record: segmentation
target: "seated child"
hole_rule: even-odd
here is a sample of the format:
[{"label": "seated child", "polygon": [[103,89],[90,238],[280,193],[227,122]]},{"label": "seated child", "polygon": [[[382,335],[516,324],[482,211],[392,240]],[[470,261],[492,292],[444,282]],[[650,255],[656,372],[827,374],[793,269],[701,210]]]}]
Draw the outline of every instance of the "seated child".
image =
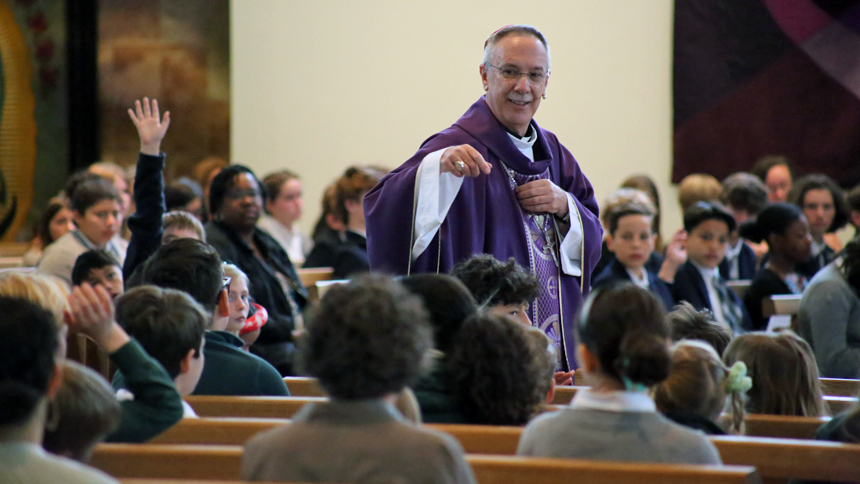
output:
[{"label": "seated child", "polygon": [[[754,219],[757,215],[768,203],[768,188],[757,176],[748,173],[740,172],[731,175],[723,181],[720,200],[730,211],[735,219],[737,228],[748,220]],[[721,276],[726,280],[750,280],[755,276],[758,266],[758,261],[768,250],[767,244],[758,243],[754,244],[739,235],[738,229],[730,232],[725,257],[719,266]]]},{"label": "seated child", "polygon": [[439,482],[475,483],[474,477],[458,442],[447,434],[407,424],[393,406],[395,395],[419,376],[423,360],[432,343],[432,331],[420,299],[406,291],[401,284],[381,275],[358,275],[350,283],[331,287],[322,298],[318,314],[308,323],[308,339],[303,355],[308,373],[317,378],[330,397],[329,402],[308,404],[287,424],[255,436],[245,444],[240,479],[254,481],[317,482]]},{"label": "seated child", "polygon": [[662,302],[667,312],[675,305],[668,285],[645,267],[650,254],[653,252],[655,239],[652,222],[655,210],[651,202],[631,201],[615,205],[603,216],[607,224],[606,241],[607,247],[615,256],[593,282],[592,287],[597,288],[623,281],[628,281],[654,293]]},{"label": "seated child", "polygon": [[168,212],[163,215],[163,221],[162,244],[166,244],[178,238],[191,238],[202,241],[206,241],[205,229],[200,220],[189,212],[181,211],[177,210]]},{"label": "seated child", "polygon": [[703,341],[685,340],[673,345],[671,352],[669,376],[654,388],[654,399],[658,410],[664,415],[675,422],[701,431],[710,435],[723,435],[727,433],[716,423],[729,398],[731,421],[730,430],[734,433],[740,433],[743,423],[743,395],[752,385],[751,379],[746,376],[746,366],[741,362],[735,362],[730,371],[725,367],[720,357],[712,347]]},{"label": "seated child", "polygon": [[82,253],[75,261],[71,276],[73,286],[78,286],[87,281],[91,286],[103,285],[113,300],[124,293],[122,269],[118,261],[105,251],[100,249],[93,249]]},{"label": "seated child", "polygon": [[[454,266],[451,275],[461,280],[470,291],[480,306],[487,308],[491,314],[511,317],[528,326],[534,325],[540,329],[545,329],[540,322],[533,319],[536,314],[535,302],[540,292],[540,284],[535,276],[517,264],[514,257],[503,263],[488,254],[478,254]],[[557,371],[555,375],[556,385],[571,385],[574,372]],[[561,355],[556,342],[555,346],[557,354]]]},{"label": "seated child", "polygon": [[[159,288],[155,286],[140,286],[130,290],[116,301],[116,320],[131,336],[135,338],[148,353],[159,362],[173,380],[176,390],[183,396],[191,395],[199,380],[204,364],[203,350],[204,338],[204,329],[209,319],[204,309],[187,294],[177,290]],[[190,406],[183,400],[184,417],[197,417]]]},{"label": "seated child", "polygon": [[225,263],[223,265],[225,277],[232,278],[228,288],[228,306],[229,318],[224,331],[240,336],[240,332],[243,328],[248,317],[251,306],[249,293],[248,289],[249,281],[246,274],[233,264]]},{"label": "seated child", "polygon": [[710,202],[719,200],[722,189],[721,183],[712,175],[700,173],[694,173],[683,178],[678,185],[678,199],[682,213],[686,212],[689,208],[699,202]]},{"label": "seated child", "polygon": [[720,456],[715,446],[700,433],[674,423],[657,412],[654,402],[648,394],[648,388],[664,380],[669,373],[670,357],[668,348],[670,333],[661,304],[652,293],[631,283],[592,291],[576,320],[577,342],[577,358],[591,388],[579,390],[569,406],[558,411],[539,415],[528,424],[522,434],[517,451],[518,455],[541,457],[560,457],[597,460],[666,463],[721,464]]},{"label": "seated child", "polygon": [[687,302],[681,302],[674,310],[667,314],[667,321],[670,326],[672,335],[672,341],[677,343],[682,340],[699,340],[708,343],[721,357],[732,338],[732,334],[729,329],[715,321],[713,314],[708,310],[697,310]]},{"label": "seated child", "polygon": [[744,362],[752,379],[752,387],[749,392],[745,409],[747,413],[798,416],[820,416],[827,415],[823,401],[818,369],[811,349],[807,343],[791,331],[784,331],[777,333],[754,332],[738,336],[729,345],[723,357],[724,362],[728,367],[738,361]]},{"label": "seated child", "polygon": [[690,207],[684,214],[684,228],[687,233],[686,242],[687,261],[678,270],[671,288],[676,304],[687,300],[696,310],[709,309],[715,316],[716,321],[737,332],[749,325],[749,317],[739,297],[727,285],[719,273],[718,266],[724,256],[729,233],[735,229],[735,219],[719,202],[698,202]]},{"label": "seated child", "polygon": [[466,320],[461,328],[448,362],[454,386],[460,398],[468,423],[494,425],[525,425],[546,400],[548,391],[547,385],[557,362],[551,359],[548,351],[549,341],[543,334],[543,344],[537,345],[529,334],[533,329],[506,317],[489,314],[479,314]]},{"label": "seated child", "polygon": [[797,272],[797,267],[808,260],[811,255],[811,237],[807,221],[801,210],[792,204],[778,203],[766,207],[755,219],[744,224],[740,229],[743,237],[756,242],[765,241],[769,247],[768,257],[762,268],[753,279],[744,296],[743,300],[750,317],[751,326],[747,330],[764,330],[768,328],[769,319],[764,317],[762,304],[764,300],[773,295],[802,294],[807,282],[806,278]]},{"label": "seated child", "polygon": [[63,361],[62,383],[52,400],[57,414],[52,424],[46,427],[43,438],[43,447],[49,452],[83,462],[88,462],[96,444],[102,441],[117,428],[120,422],[120,405],[112,389],[106,380],[92,369],[70,360]]}]

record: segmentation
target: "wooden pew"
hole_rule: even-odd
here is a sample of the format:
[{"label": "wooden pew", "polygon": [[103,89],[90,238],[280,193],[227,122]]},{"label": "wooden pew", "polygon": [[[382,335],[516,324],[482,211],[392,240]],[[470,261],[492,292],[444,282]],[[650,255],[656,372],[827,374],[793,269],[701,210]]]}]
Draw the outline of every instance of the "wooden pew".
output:
[{"label": "wooden pew", "polygon": [[745,426],[745,430],[744,434],[748,436],[781,438],[804,439],[813,439],[818,428],[829,421],[831,417],[812,417],[784,416],[757,414],[750,414],[745,416],[744,422]]},{"label": "wooden pew", "polygon": [[726,285],[734,291],[742,301],[746,292],[751,284],[751,280],[734,280],[732,281],[726,281]]},{"label": "wooden pew", "polygon": [[298,397],[323,397],[327,395],[320,386],[318,381],[316,378],[306,377],[285,377],[284,381],[289,391],[291,396]]},{"label": "wooden pew", "polygon": [[820,381],[823,395],[835,396],[857,397],[860,392],[860,380],[854,379],[821,378]]},{"label": "wooden pew", "polygon": [[828,395],[824,397],[824,401],[831,415],[836,415],[852,407],[852,405],[856,404],[858,400],[856,397],[852,397],[830,396]]},{"label": "wooden pew", "polygon": [[568,405],[571,401],[573,397],[579,389],[588,388],[583,386],[555,386],[555,393],[553,399],[551,403],[554,405]]},{"label": "wooden pew", "polygon": [[[506,456],[468,455],[467,459],[479,484],[510,484],[524,482],[535,484],[567,484],[571,482],[609,483],[669,484],[694,482],[710,484],[751,483],[759,482],[754,468],[747,466],[703,466],[617,463],[563,459],[549,459]],[[242,448],[234,446],[178,446],[151,444],[99,444],[93,456],[92,465],[116,477],[129,478],[235,480],[240,472]],[[141,481],[122,480],[123,482],[136,484]]]},{"label": "wooden pew", "polygon": [[263,418],[290,418],[303,406],[308,403],[328,401],[326,397],[267,397],[249,396],[245,397],[229,396],[197,396],[191,395],[184,398],[200,417],[240,417]]},{"label": "wooden pew", "polygon": [[318,302],[321,296],[317,288],[317,282],[331,280],[333,273],[333,268],[329,267],[325,267],[321,268],[304,268],[296,270],[299,278],[308,291],[308,298],[309,302]]}]

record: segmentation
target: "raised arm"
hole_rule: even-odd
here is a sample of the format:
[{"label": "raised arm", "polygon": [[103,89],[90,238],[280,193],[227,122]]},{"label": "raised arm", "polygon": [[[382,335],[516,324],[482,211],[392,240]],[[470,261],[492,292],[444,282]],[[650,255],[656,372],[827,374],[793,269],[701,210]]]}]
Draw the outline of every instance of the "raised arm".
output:
[{"label": "raised arm", "polygon": [[165,210],[163,173],[165,160],[165,155],[160,152],[161,143],[170,125],[170,115],[167,111],[161,119],[157,100],[150,101],[146,96],[142,101],[135,101],[135,107],[127,112],[137,130],[140,141],[140,153],[137,165],[134,187],[134,197],[136,212],[129,217],[128,226],[132,234],[123,268],[124,279],[128,280],[137,266],[145,260],[160,246],[162,234],[162,218]]}]

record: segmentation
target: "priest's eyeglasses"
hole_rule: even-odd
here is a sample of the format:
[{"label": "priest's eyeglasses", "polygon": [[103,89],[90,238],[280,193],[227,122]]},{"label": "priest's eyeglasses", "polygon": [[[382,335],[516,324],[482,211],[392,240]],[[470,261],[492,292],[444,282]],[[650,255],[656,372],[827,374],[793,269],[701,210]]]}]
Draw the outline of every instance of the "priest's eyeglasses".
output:
[{"label": "priest's eyeglasses", "polygon": [[502,79],[510,81],[518,81],[522,76],[526,76],[527,80],[532,84],[537,85],[542,83],[549,76],[549,72],[522,72],[516,69],[505,67],[498,67],[489,63],[485,63],[486,66],[491,67],[499,71],[499,74]]}]

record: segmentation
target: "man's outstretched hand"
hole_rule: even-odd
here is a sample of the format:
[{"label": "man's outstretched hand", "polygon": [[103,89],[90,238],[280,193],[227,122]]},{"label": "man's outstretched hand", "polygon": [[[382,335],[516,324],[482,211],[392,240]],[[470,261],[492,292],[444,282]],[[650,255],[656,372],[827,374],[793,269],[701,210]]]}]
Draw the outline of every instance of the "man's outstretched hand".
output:
[{"label": "man's outstretched hand", "polygon": [[142,104],[140,100],[135,101],[135,105],[134,109],[129,109],[128,113],[138,132],[141,144],[140,152],[147,155],[156,156],[160,155],[160,145],[166,133],[170,123],[170,112],[165,112],[163,119],[160,117],[158,101],[154,99],[150,102],[149,98],[144,97]]}]

